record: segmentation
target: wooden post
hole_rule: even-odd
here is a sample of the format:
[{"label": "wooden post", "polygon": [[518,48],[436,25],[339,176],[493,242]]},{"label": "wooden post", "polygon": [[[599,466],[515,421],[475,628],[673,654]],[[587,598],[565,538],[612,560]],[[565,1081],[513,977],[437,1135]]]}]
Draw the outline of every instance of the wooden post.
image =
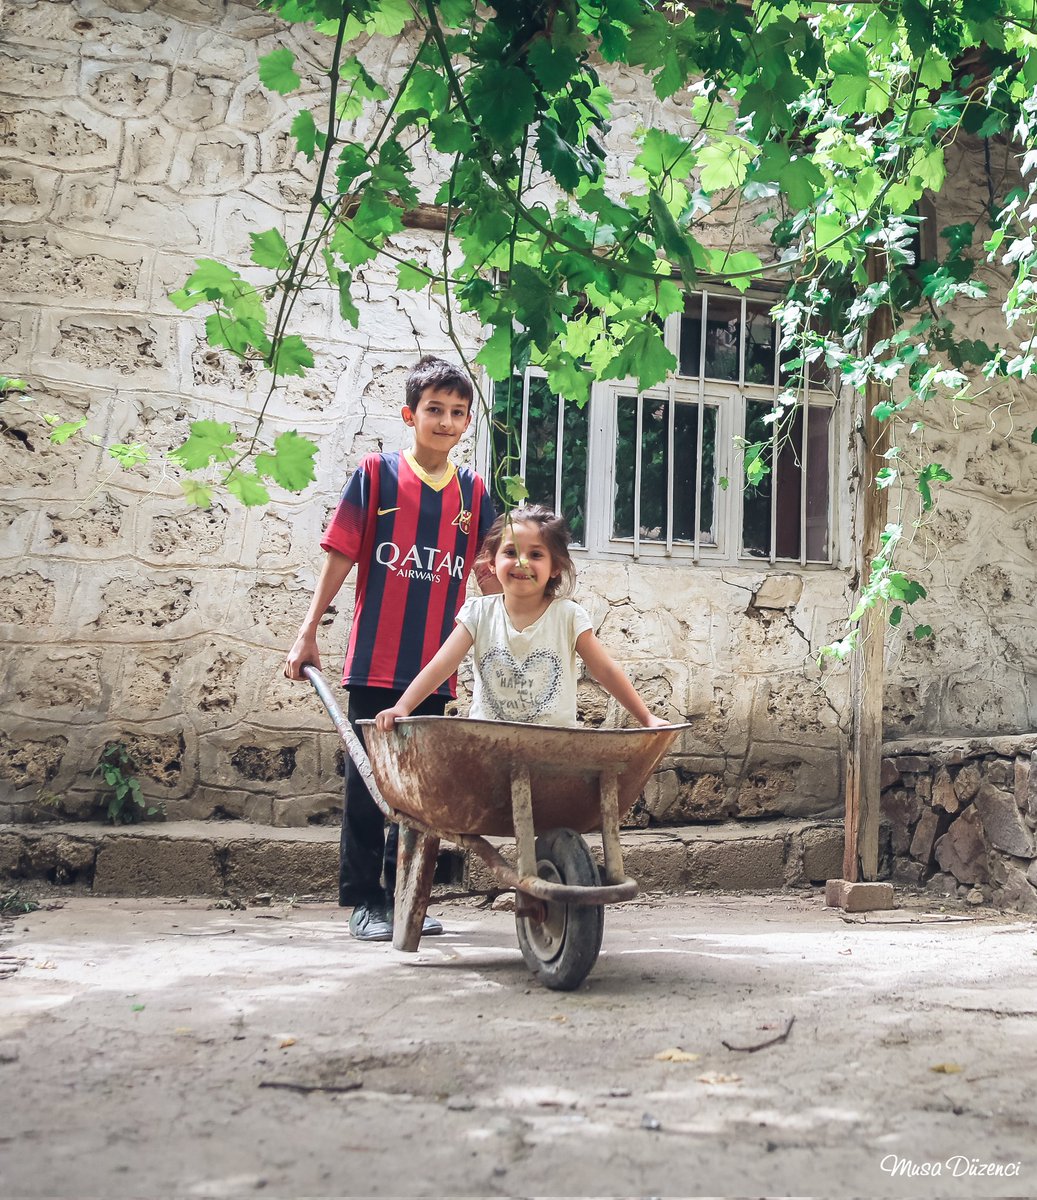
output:
[{"label": "wooden post", "polygon": [[[884,615],[869,609],[860,621],[860,642],[851,659],[850,678],[851,727],[846,769],[845,825],[843,877],[846,882],[875,879],[878,869],[878,854],[884,671]],[[887,463],[883,456],[889,442],[889,425],[872,416],[872,409],[887,396],[883,388],[871,379],[866,386],[860,433],[860,480],[855,527],[857,532],[856,561],[858,595],[867,583],[887,519],[887,493],[875,487],[876,473]],[[870,318],[865,353],[891,333],[889,310],[882,306]],[[868,278],[873,283],[884,277],[884,256],[872,249],[868,254]]]}]

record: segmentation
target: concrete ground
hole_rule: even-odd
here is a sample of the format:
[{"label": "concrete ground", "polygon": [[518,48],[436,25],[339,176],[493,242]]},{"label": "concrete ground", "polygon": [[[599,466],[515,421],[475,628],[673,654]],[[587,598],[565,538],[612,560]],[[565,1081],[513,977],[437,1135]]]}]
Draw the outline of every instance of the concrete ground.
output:
[{"label": "concrete ground", "polygon": [[813,894],[650,897],[608,911],[602,956],[580,991],[554,994],[533,983],[518,952],[512,917],[469,900],[434,905],[448,931],[411,956],[349,939],[343,911],[325,904],[221,909],[202,901],[67,899],[59,906],[6,920],[0,928],[0,1193],[9,1200],[237,1197],[667,1196],[980,1197],[1037,1195],[1037,1124],[1032,1105],[1037,1052],[1037,933],[1034,923],[915,898],[894,912],[849,918]]}]

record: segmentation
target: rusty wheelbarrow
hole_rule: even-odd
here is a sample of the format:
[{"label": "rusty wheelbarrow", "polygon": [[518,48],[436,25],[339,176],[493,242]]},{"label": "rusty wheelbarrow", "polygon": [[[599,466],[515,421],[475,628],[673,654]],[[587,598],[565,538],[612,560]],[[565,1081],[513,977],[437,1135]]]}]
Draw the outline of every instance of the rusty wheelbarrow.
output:
[{"label": "rusty wheelbarrow", "polygon": [[[618,822],[631,808],[652,771],[685,725],[607,730],[536,725],[452,717],[413,717],[400,720],[391,732],[379,731],[371,721],[362,722],[367,750],[356,737],[323,675],[313,666],[302,668],[331,716],[351,756],[383,813],[400,826],[393,945],[397,950],[416,951],[430,895],[440,838],[476,852],[503,887],[515,889],[517,937],[526,965],[545,986],[562,991],[577,987],[595,964],[601,945],[605,905],[635,897],[638,883],[624,874]],[[513,868],[486,838],[494,836],[515,837],[518,863]],[[601,829],[604,867],[601,873],[581,834]]]}]

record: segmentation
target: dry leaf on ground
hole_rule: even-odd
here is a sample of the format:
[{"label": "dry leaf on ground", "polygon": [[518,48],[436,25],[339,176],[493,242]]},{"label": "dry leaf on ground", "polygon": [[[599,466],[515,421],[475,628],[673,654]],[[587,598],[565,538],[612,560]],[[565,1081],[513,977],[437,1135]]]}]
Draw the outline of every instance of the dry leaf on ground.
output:
[{"label": "dry leaf on ground", "polygon": [[656,1061],[667,1062],[692,1062],[696,1061],[701,1057],[699,1054],[687,1052],[678,1047],[673,1047],[661,1051],[653,1056]]}]

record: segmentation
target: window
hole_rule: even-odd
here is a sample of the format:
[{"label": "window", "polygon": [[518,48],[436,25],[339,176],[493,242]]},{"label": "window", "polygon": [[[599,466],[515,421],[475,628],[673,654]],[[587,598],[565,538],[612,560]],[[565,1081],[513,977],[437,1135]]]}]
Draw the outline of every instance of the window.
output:
[{"label": "window", "polygon": [[[788,428],[779,437],[767,418],[781,389],[778,332],[767,300],[705,291],[687,298],[684,312],[667,320],[664,338],[678,361],[677,371],[666,383],[641,393],[622,383],[594,384],[590,401],[583,409],[552,394],[544,375],[533,368],[494,389],[494,461],[509,461],[505,473],[523,475],[531,502],[545,503],[566,514],[576,544],[602,556],[728,562],[755,560],[827,563],[833,559],[832,515],[835,399],[826,376],[816,370]],[[770,442],[769,471],[755,488],[745,488],[741,443]],[[517,434],[510,447],[503,428],[509,425]]]}]

